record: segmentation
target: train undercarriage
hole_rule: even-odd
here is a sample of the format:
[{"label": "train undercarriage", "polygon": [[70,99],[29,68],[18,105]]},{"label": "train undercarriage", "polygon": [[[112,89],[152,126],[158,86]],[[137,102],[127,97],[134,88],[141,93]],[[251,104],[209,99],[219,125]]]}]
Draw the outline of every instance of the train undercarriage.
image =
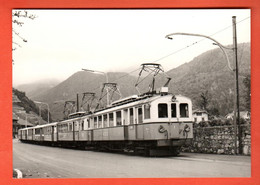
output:
[{"label": "train undercarriage", "polygon": [[44,145],[48,146],[68,148],[85,150],[89,150],[105,152],[113,152],[130,154],[134,155],[155,156],[177,156],[180,152],[180,148],[184,145],[189,143],[191,141],[188,139],[186,140],[163,140],[141,141],[92,141],[94,142],[86,141],[58,141],[54,142],[50,141],[45,141],[25,140],[21,140],[22,142],[40,145]]}]

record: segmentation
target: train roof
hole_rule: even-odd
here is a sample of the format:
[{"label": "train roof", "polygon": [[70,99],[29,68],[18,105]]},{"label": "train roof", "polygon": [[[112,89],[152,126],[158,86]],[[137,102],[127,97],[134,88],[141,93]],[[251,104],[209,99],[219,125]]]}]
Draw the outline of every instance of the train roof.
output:
[{"label": "train roof", "polygon": [[136,105],[141,104],[149,103],[157,100],[158,99],[162,98],[169,99],[183,99],[183,100],[185,99],[191,101],[191,99],[185,96],[181,95],[177,95],[169,94],[161,96],[162,95],[158,94],[153,96],[148,96],[141,98],[136,98],[135,101],[130,101],[130,102],[118,105],[99,110],[93,113],[93,114],[97,114],[101,113],[114,111],[118,109],[124,109],[124,108],[136,106]]},{"label": "train roof", "polygon": [[58,122],[52,122],[54,123],[50,123],[41,125],[37,125],[33,127],[29,127],[21,129],[19,130],[26,130],[40,128],[51,126],[55,126]]},{"label": "train roof", "polygon": [[136,95],[121,99],[112,103],[111,106],[101,109],[90,114],[85,114],[85,112],[77,112],[72,115],[77,115],[78,113],[82,114],[78,117],[74,117],[66,120],[59,121],[61,122],[56,122],[43,125],[39,125],[32,127],[21,129],[22,130],[34,129],[38,128],[42,128],[44,127],[57,125],[59,123],[76,120],[76,119],[80,118],[84,118],[87,116],[109,112],[115,111],[119,109],[123,109],[129,107],[133,107],[137,105],[143,104],[150,103],[159,99],[164,98],[162,99],[167,99],[171,98],[171,101],[180,101],[181,99],[183,100],[185,99],[191,101],[191,99],[187,97],[182,95],[177,95],[169,94],[165,95],[158,94],[151,96],[150,95],[140,96]]}]

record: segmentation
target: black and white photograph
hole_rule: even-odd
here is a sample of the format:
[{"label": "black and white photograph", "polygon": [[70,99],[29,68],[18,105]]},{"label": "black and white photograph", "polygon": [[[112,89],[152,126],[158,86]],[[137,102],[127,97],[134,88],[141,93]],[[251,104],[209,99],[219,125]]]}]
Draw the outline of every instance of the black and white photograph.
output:
[{"label": "black and white photograph", "polygon": [[13,178],[21,179],[64,178],[178,178],[251,177],[251,9],[12,9],[12,125]]}]

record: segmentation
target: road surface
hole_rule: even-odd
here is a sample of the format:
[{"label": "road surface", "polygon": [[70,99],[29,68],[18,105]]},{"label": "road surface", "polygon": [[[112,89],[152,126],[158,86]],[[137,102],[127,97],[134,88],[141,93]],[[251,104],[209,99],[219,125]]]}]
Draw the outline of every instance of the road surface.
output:
[{"label": "road surface", "polygon": [[24,178],[135,178],[174,177],[251,177],[251,161],[249,156],[233,156],[223,155],[201,154],[182,153],[177,157],[152,157],[136,156],[125,154],[78,150],[55,147],[41,146],[22,143],[16,139],[13,140],[13,168],[21,170],[23,174]]}]

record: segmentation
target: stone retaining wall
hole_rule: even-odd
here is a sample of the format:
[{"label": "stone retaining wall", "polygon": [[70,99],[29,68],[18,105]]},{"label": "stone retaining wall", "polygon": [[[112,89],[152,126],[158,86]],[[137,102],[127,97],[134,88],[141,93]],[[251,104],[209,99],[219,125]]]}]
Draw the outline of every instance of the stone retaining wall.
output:
[{"label": "stone retaining wall", "polygon": [[[182,149],[183,152],[205,153],[220,154],[231,154],[229,155],[235,154],[235,144],[234,127],[232,126],[216,126],[212,127],[207,127],[195,128],[193,129],[194,137],[194,138],[191,144],[184,147]],[[243,154],[246,155],[251,155],[251,125],[249,124],[244,124],[246,125],[241,125],[242,131],[242,142]]]}]

